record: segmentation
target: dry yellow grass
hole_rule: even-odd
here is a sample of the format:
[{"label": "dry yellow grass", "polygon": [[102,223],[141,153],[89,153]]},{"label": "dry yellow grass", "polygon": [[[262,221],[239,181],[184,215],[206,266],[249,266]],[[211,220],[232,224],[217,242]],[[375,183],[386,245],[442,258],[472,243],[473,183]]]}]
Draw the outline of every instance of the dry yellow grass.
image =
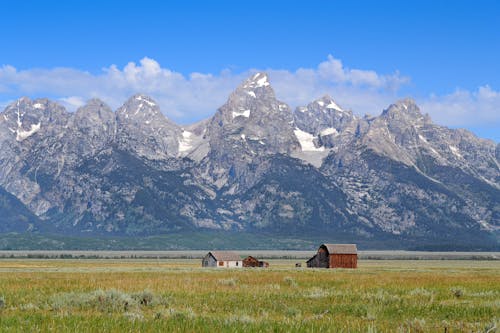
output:
[{"label": "dry yellow grass", "polygon": [[[297,331],[381,331],[411,332],[424,331],[475,331],[498,330],[500,315],[500,261],[360,261],[358,270],[294,269],[295,260],[271,260],[271,269],[218,270],[200,268],[201,260],[22,260],[0,259],[0,295],[6,303],[0,310],[0,332],[41,331],[129,332],[186,331],[198,332],[227,331],[278,331],[282,332]],[[144,291],[155,300],[147,304],[140,304],[140,296]]]}]

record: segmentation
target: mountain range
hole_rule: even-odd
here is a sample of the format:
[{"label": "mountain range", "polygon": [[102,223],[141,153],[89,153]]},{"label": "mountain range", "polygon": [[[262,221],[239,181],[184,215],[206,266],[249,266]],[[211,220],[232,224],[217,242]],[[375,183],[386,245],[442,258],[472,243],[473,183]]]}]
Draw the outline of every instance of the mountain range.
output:
[{"label": "mountain range", "polygon": [[468,130],[447,128],[436,124],[410,99],[400,100],[389,106],[378,116],[358,116],[340,106],[328,95],[294,110],[276,98],[267,74],[259,72],[245,80],[211,118],[188,126],[181,126],[165,117],[152,97],[140,94],[133,96],[115,111],[98,99],[91,100],[73,113],[51,100],[22,98],[8,105],[0,116],[0,231],[66,235],[140,236],[211,231],[274,235],[278,237],[312,237],[351,242],[389,242],[403,248],[425,244],[447,248],[499,249],[500,229],[500,144],[477,137]]}]

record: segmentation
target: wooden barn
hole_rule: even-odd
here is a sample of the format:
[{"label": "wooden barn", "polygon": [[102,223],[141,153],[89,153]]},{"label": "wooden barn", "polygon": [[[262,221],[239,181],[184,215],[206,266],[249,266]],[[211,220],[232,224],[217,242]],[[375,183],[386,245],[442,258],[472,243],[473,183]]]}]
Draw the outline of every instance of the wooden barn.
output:
[{"label": "wooden barn", "polygon": [[206,267],[229,268],[239,268],[243,267],[243,262],[238,254],[234,252],[228,251],[210,251],[202,260],[202,267]]},{"label": "wooden barn", "polygon": [[264,268],[269,267],[269,263],[264,261],[260,261],[257,259],[251,256],[249,256],[243,260],[243,267],[262,267]]},{"label": "wooden barn", "polygon": [[307,267],[334,268],[357,268],[357,249],[356,244],[322,244],[315,255],[307,261]]}]

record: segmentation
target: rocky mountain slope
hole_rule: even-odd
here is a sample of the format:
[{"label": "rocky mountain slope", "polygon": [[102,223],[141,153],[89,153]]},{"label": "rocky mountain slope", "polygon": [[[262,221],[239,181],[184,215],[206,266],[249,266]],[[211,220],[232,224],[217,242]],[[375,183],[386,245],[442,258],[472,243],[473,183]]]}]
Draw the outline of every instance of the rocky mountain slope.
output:
[{"label": "rocky mountain slope", "polygon": [[454,130],[434,124],[411,99],[401,100],[390,106],[377,117],[357,117],[337,104],[331,97],[325,96],[293,111],[286,103],[277,100],[266,73],[256,73],[241,84],[210,119],[185,127],[179,126],[165,117],[154,100],[144,95],[134,95],[115,112],[95,98],[72,114],[50,100],[22,98],[8,106],[0,115],[0,201],[17,214],[1,214],[0,232],[13,231],[44,230],[66,234],[141,235],[191,231],[203,229],[272,234],[285,237],[289,235],[320,235],[329,239],[356,241],[362,239],[394,242],[403,246],[420,242],[435,244],[461,242],[474,246],[499,247],[500,213],[500,145],[477,137],[465,130]]}]

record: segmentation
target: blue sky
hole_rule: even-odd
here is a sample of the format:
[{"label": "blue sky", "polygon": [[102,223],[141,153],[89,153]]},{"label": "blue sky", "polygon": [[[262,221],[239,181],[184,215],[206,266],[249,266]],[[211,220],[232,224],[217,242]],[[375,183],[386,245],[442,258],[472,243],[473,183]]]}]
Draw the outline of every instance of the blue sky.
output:
[{"label": "blue sky", "polygon": [[[257,1],[246,2],[226,1],[106,1],[2,1],[2,17],[0,21],[0,105],[22,96],[56,98],[75,108],[88,97],[99,96],[116,108],[126,96],[139,88],[157,99],[166,115],[184,124],[207,117],[222,104],[230,91],[252,70],[267,70],[278,96],[294,107],[327,92],[345,106],[360,114],[379,113],[389,103],[406,96],[413,96],[422,108],[437,122],[452,127],[466,127],[481,136],[500,141],[500,3],[496,1],[420,1],[413,3],[402,1]],[[205,75],[193,77],[193,72]]]}]

